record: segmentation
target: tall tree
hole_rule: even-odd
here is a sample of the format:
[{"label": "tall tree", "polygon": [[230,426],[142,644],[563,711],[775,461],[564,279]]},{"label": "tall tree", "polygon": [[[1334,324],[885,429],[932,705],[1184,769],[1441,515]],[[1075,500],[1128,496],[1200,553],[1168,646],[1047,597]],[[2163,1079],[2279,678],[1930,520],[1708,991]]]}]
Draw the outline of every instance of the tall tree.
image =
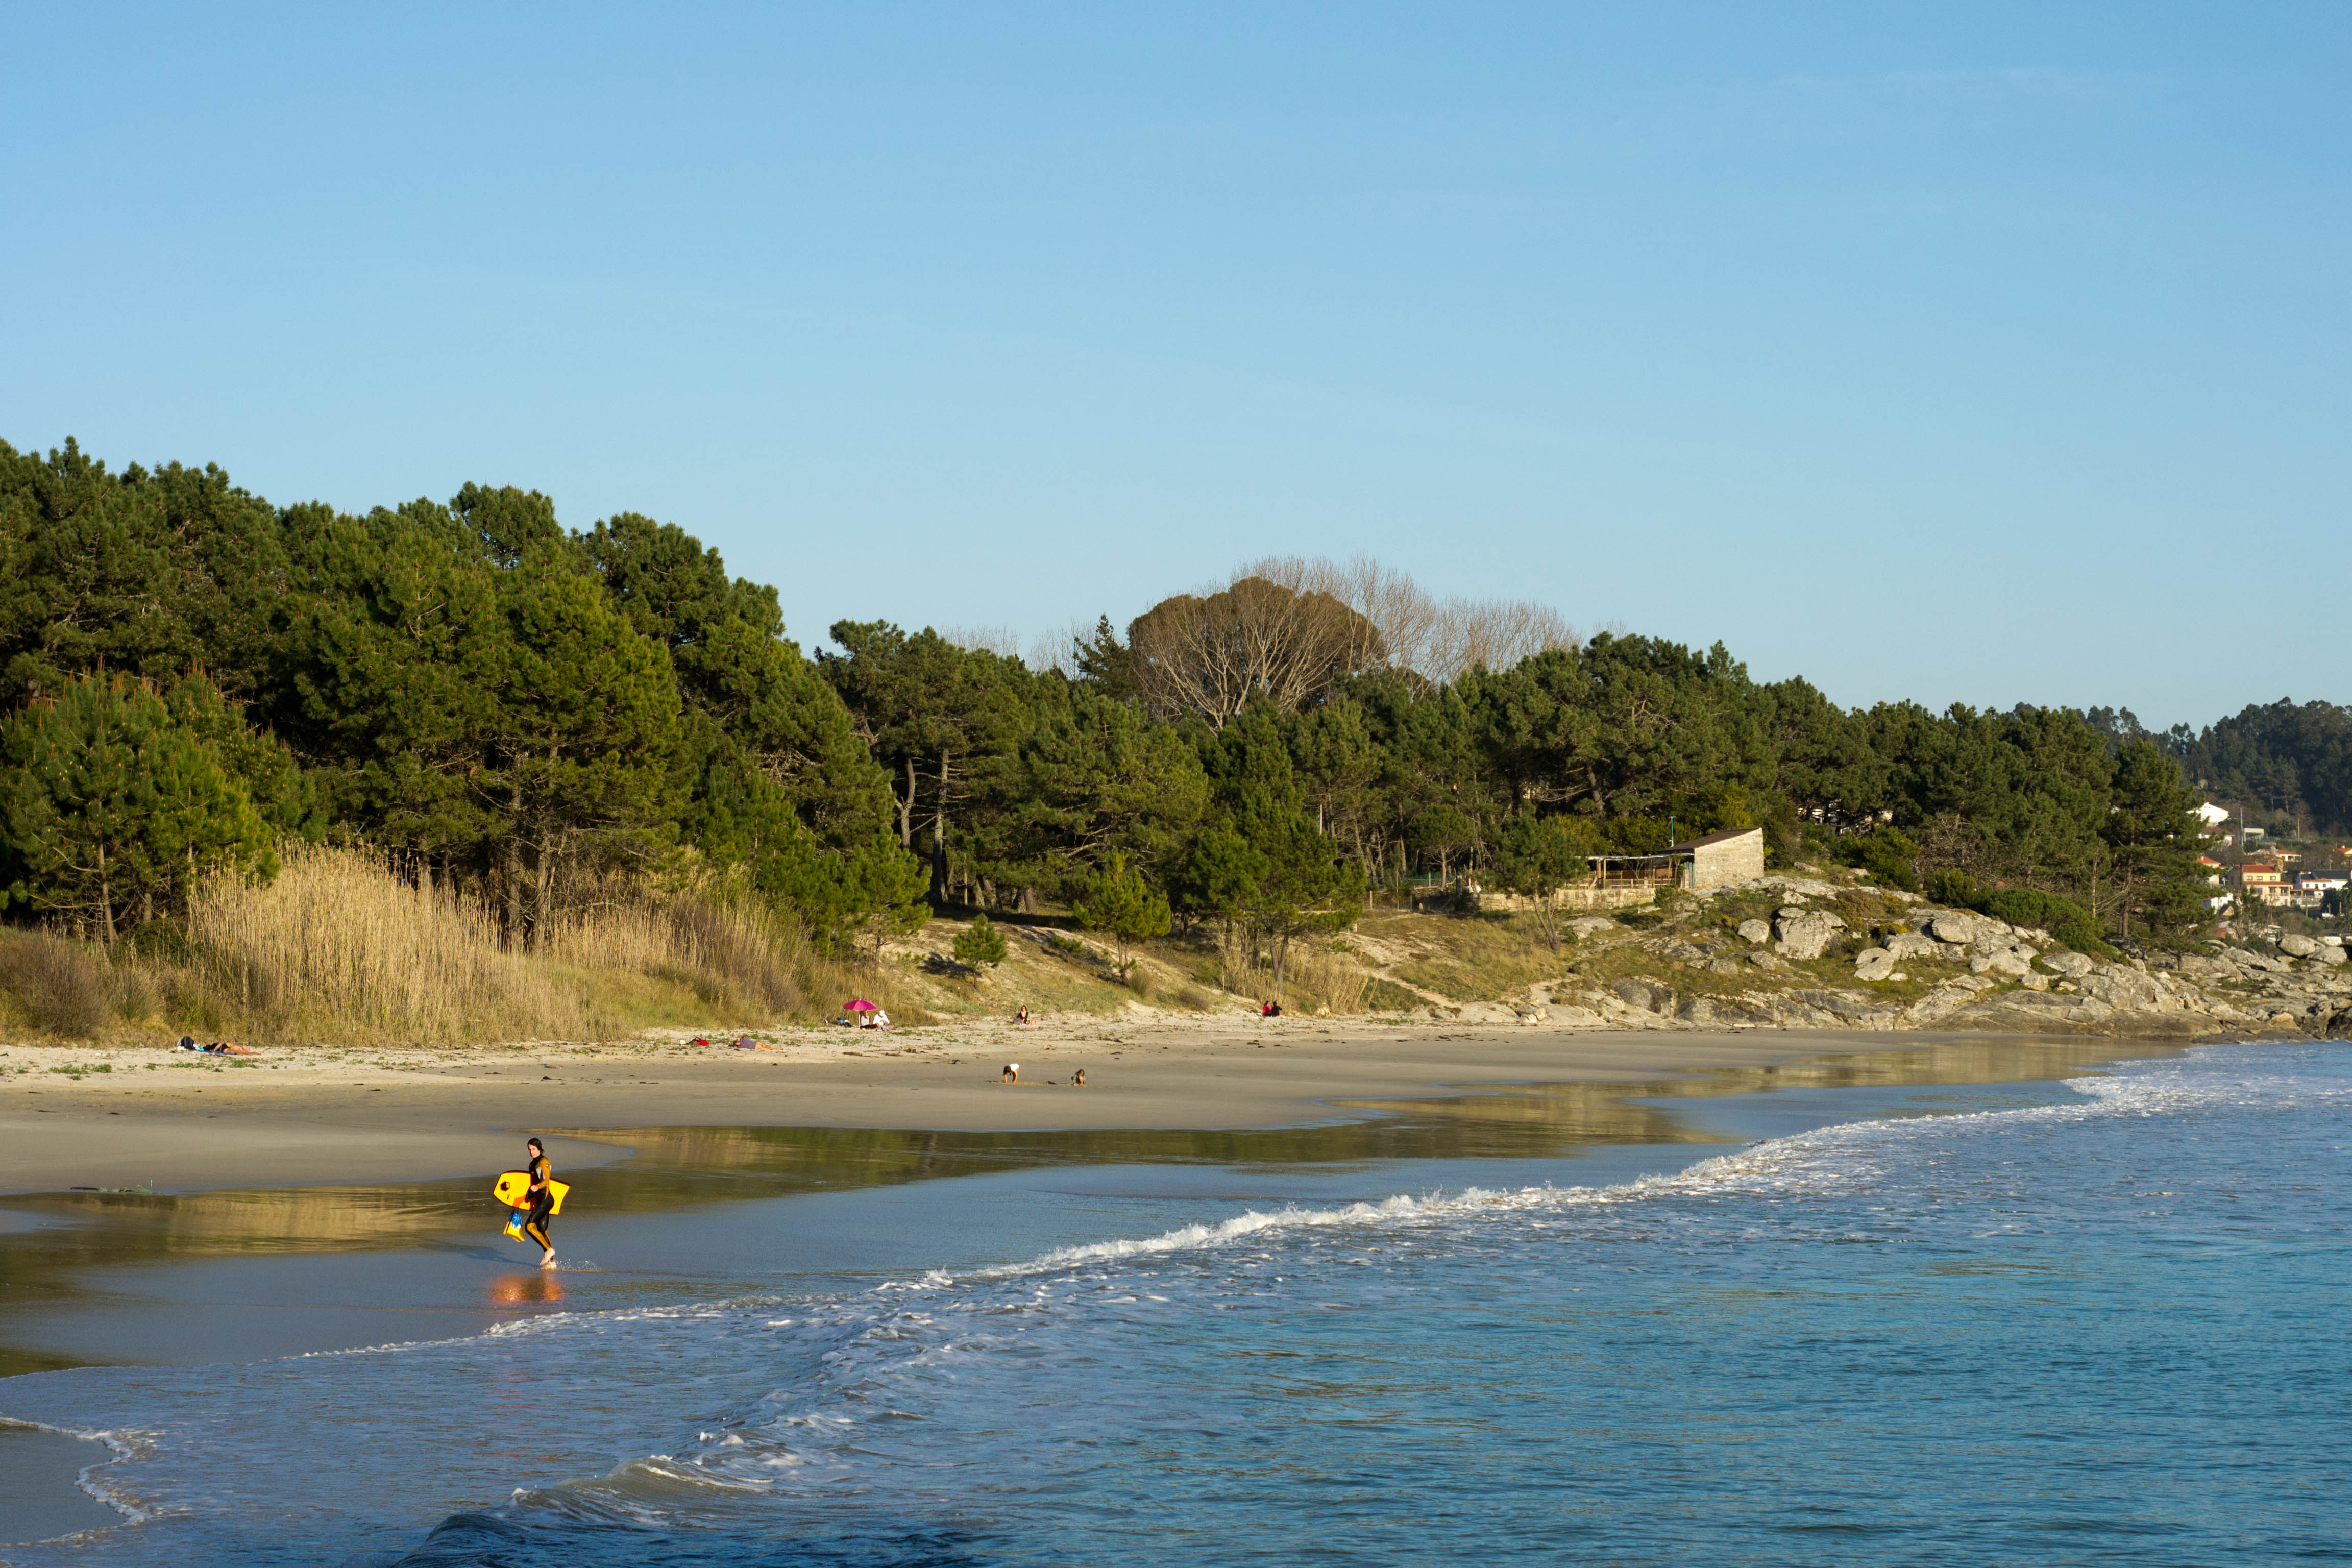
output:
[{"label": "tall tree", "polygon": [[914,847],[919,807],[928,799],[933,900],[945,901],[950,879],[949,834],[961,807],[976,794],[975,783],[1011,760],[1031,720],[1022,691],[1029,678],[1020,661],[985,651],[961,647],[929,628],[910,636],[888,622],[842,622],[831,627],[831,637],[845,653],[820,656],[820,667],[840,694],[873,754],[905,787],[898,803],[901,845]]},{"label": "tall tree", "polygon": [[0,839],[10,901],[41,913],[86,920],[110,942],[130,924],[179,909],[199,879],[219,868],[268,876],[277,869],[269,827],[214,743],[175,719],[167,702],[144,683],[110,675],[68,678],[54,696],[35,699],[0,727],[0,757],[6,768],[0,789]]}]

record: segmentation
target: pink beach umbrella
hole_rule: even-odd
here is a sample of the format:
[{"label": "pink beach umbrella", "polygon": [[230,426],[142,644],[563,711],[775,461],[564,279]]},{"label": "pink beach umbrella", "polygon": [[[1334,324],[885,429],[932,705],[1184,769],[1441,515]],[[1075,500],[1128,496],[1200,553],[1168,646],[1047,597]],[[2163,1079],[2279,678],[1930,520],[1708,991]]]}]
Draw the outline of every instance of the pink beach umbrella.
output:
[{"label": "pink beach umbrella", "polygon": [[854,1012],[864,1011],[878,1011],[877,1004],[864,999],[856,999],[845,1004],[845,1010]]}]

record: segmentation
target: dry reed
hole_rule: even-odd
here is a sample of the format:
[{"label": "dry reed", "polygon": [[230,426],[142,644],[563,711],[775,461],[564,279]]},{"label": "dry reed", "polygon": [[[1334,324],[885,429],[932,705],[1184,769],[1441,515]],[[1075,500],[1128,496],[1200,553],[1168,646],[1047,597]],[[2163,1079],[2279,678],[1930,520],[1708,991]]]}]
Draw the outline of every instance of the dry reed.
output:
[{"label": "dry reed", "polygon": [[267,884],[216,877],[193,897],[184,931],[155,926],[110,951],[47,932],[0,931],[0,1019],[62,1037],[94,1038],[124,1027],[168,1026],[284,1042],[327,1039],[419,1045],[606,1037],[663,1023],[707,1027],[755,1026],[813,1016],[856,994],[877,998],[906,1024],[929,1022],[880,972],[841,964],[815,952],[793,918],[720,887],[676,890],[660,898],[641,883],[599,886],[598,901],[557,914],[527,953],[506,949],[496,913],[476,900],[409,883],[363,850],[289,846],[279,875]]},{"label": "dry reed", "polygon": [[[1301,993],[1335,1014],[1361,1013],[1371,976],[1338,952],[1306,942],[1294,942],[1284,963],[1281,991]],[[1221,949],[1220,964],[1223,989],[1243,995],[1265,999],[1278,994],[1269,954],[1232,941]]]},{"label": "dry reed", "polygon": [[280,1036],[329,1033],[436,1042],[481,1037],[566,1037],[586,1032],[590,1019],[582,994],[526,958],[502,950],[497,919],[482,903],[404,882],[366,854],[341,847],[289,851],[278,877],[266,885],[223,877],[209,881],[190,902],[187,960],[217,1011],[247,1021],[247,1028]]}]

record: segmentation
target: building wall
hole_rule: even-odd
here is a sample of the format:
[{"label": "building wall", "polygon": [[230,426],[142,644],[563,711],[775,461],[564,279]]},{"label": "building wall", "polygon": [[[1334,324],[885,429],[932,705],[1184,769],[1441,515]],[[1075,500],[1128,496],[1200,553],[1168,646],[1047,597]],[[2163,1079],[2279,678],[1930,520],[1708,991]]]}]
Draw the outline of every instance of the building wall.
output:
[{"label": "building wall", "polygon": [[1692,850],[1693,886],[1701,889],[1747,881],[1765,875],[1765,847],[1762,829],[1750,829],[1736,837]]}]

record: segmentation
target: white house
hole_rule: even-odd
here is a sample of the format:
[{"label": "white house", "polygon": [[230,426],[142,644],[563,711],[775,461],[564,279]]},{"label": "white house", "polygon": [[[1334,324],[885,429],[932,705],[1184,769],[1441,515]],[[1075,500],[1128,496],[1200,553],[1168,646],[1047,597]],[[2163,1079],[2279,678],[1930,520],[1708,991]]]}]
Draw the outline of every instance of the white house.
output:
[{"label": "white house", "polygon": [[2209,802],[2197,808],[2197,815],[2209,829],[2216,829],[2227,824],[2232,815],[2226,809]]}]

